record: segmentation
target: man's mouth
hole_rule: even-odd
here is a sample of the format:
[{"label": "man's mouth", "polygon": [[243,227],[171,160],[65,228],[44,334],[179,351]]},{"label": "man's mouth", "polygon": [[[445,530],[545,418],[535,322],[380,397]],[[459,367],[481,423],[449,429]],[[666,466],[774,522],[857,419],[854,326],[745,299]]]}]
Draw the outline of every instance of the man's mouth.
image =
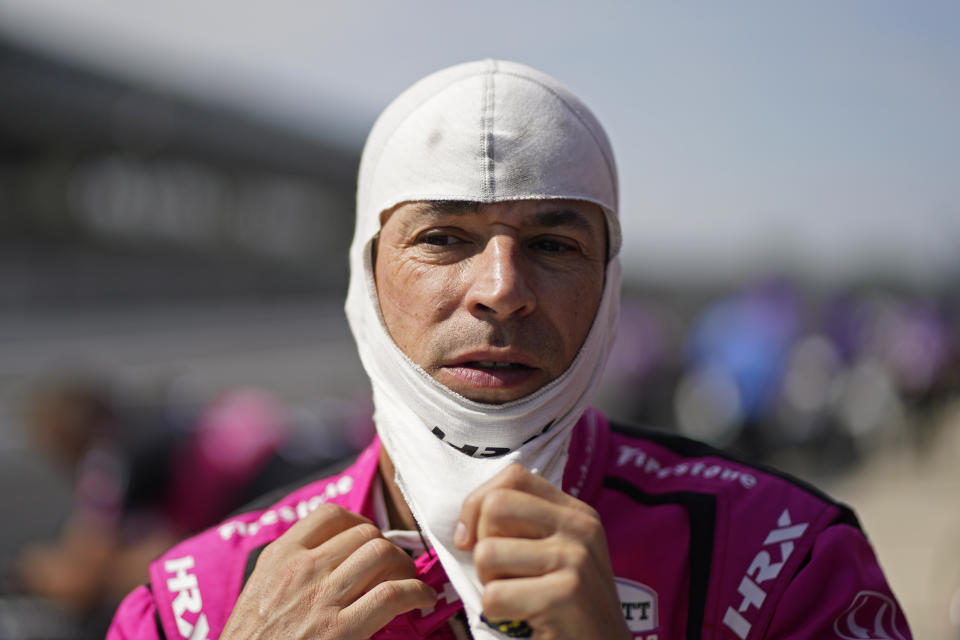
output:
[{"label": "man's mouth", "polygon": [[529,369],[532,368],[520,363],[483,361],[469,361],[460,366],[466,366],[484,369]]},{"label": "man's mouth", "polygon": [[537,369],[519,362],[479,360],[467,360],[454,364],[445,366],[444,370],[458,380],[472,387],[485,388],[508,388],[517,386],[525,383],[536,374]]}]

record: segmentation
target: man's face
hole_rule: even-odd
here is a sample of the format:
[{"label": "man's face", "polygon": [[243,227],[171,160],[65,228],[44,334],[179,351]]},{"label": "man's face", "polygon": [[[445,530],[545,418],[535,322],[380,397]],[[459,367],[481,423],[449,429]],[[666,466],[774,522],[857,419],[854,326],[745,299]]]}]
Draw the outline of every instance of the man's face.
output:
[{"label": "man's face", "polygon": [[470,399],[486,403],[504,403],[532,393],[564,372],[574,359],[591,326],[602,295],[606,256],[606,233],[603,213],[597,205],[573,200],[524,200],[490,204],[412,202],[403,204],[383,214],[376,255],[375,274],[381,311],[392,339],[403,352],[441,384]]}]

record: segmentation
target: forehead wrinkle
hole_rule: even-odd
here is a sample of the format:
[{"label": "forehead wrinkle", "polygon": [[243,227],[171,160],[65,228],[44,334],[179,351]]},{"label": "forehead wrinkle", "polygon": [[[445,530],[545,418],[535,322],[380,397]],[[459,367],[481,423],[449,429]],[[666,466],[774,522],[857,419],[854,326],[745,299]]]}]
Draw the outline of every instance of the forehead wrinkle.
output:
[{"label": "forehead wrinkle", "polygon": [[[404,227],[407,228],[448,218],[450,215],[479,214],[478,203],[466,201],[424,201],[414,203],[412,208],[404,216],[402,222]],[[381,221],[381,226],[386,223],[386,218]],[[391,217],[395,212],[390,212]]]}]

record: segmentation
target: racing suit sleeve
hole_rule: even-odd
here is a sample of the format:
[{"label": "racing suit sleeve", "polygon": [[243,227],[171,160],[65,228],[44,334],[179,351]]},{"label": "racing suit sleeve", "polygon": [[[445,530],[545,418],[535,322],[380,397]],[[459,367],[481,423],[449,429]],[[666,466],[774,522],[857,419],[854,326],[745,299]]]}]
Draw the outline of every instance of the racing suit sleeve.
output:
[{"label": "racing suit sleeve", "polygon": [[156,605],[152,594],[147,586],[140,586],[127,595],[121,603],[116,612],[106,635],[106,640],[160,640],[165,638],[158,621]]},{"label": "racing suit sleeve", "polygon": [[806,560],[781,595],[764,638],[879,638],[893,640],[907,640],[912,638],[904,613],[887,583],[881,568],[868,541],[859,529],[848,524],[834,524],[819,534]]}]

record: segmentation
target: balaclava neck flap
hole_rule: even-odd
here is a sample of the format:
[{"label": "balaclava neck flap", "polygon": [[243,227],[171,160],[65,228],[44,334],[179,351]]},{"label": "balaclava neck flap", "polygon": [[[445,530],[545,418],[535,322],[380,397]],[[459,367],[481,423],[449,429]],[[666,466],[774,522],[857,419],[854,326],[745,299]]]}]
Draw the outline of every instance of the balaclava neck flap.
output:
[{"label": "balaclava neck flap", "polygon": [[[350,253],[351,275],[345,310],[365,369],[372,382],[376,429],[397,470],[396,481],[465,606],[475,639],[503,637],[481,622],[481,588],[470,553],[461,552],[453,545],[453,534],[463,500],[468,493],[512,463],[518,463],[560,486],[572,430],[598,386],[614,336],[619,308],[620,269],[619,265],[620,229],[616,213],[618,188],[612,148],[596,118],[575,96],[550,77],[520,64],[492,60],[463,64],[436,72],[412,86],[389,105],[374,125],[363,151],[358,184],[356,230]],[[609,252],[602,298],[589,333],[570,367],[558,378],[532,394],[502,405],[476,403],[442,386],[406,356],[391,339],[380,314],[371,248],[380,227],[380,214],[405,201],[451,200],[487,203],[528,199],[572,199],[596,203],[605,213]]]}]

